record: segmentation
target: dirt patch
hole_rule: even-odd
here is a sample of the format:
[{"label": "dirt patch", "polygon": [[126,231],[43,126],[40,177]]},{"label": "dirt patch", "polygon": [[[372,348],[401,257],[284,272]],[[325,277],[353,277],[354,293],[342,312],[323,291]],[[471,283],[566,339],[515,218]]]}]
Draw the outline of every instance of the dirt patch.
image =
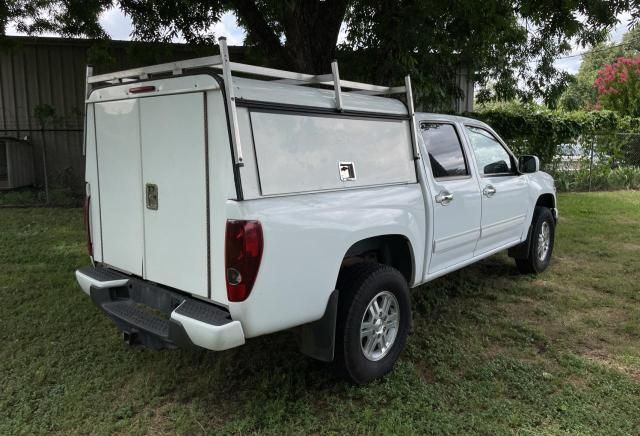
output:
[{"label": "dirt patch", "polygon": [[625,226],[637,226],[640,222],[638,219],[631,218],[631,217],[620,216],[615,219],[615,223]]},{"label": "dirt patch", "polygon": [[425,363],[421,362],[417,362],[415,367],[421,381],[425,384],[436,384],[436,378],[432,368],[428,367]]},{"label": "dirt patch", "polygon": [[586,359],[593,363],[624,374],[639,382],[640,382],[640,368],[632,367],[615,360],[603,349],[587,350],[583,355]]},{"label": "dirt patch", "polygon": [[427,384],[435,384],[436,381],[435,376],[432,370],[428,368],[423,368],[420,372],[420,376],[422,381]]},{"label": "dirt patch", "polygon": [[562,269],[566,272],[574,271],[576,270],[580,270],[582,267],[578,258],[571,256],[562,256],[558,255],[554,252],[552,260],[552,264],[555,265],[555,264],[562,265]]},{"label": "dirt patch", "polygon": [[566,378],[565,381],[571,385],[576,388],[581,389],[585,388],[588,384],[588,380],[584,377],[573,374]]},{"label": "dirt patch", "polygon": [[640,244],[627,243],[623,243],[619,245],[619,249],[625,251],[630,251],[635,252],[640,251]]}]

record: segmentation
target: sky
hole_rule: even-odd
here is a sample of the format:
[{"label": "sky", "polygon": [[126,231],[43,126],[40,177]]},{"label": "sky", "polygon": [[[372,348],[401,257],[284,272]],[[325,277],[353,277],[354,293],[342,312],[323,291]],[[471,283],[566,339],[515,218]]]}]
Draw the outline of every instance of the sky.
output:
[{"label": "sky", "polygon": [[[559,69],[564,70],[572,74],[577,73],[583,57],[578,55],[589,50],[588,48],[576,47],[573,51],[564,55],[565,59],[560,59],[555,62],[555,66]],[[627,31],[631,18],[631,14],[623,14],[618,17],[619,22],[609,34],[609,38],[611,42],[620,42],[623,36]]]},{"label": "sky", "polygon": [[[103,13],[100,19],[102,26],[112,39],[117,40],[127,40],[131,39],[132,24],[130,19],[117,8],[113,8]],[[232,13],[228,13],[222,16],[221,21],[215,24],[212,29],[217,37],[222,36],[226,36],[229,45],[241,45],[244,39],[245,33],[236,23],[235,17]],[[589,50],[581,47],[577,47],[571,52],[564,56],[567,58],[557,60],[555,64],[557,68],[575,74],[578,70],[582,60],[580,54]],[[630,19],[630,14],[624,14],[619,17],[620,22],[611,32],[609,38],[612,42],[620,42],[623,35],[627,30]],[[10,25],[7,30],[7,34],[18,34]],[[339,40],[344,39],[344,29],[342,29]],[[183,42],[179,38],[174,42]],[[55,36],[53,35],[43,35],[46,36]]]},{"label": "sky", "polygon": [[[129,17],[124,14],[117,8],[113,8],[102,14],[100,21],[101,25],[113,40],[127,40],[131,39],[130,34],[132,30],[132,23]],[[213,26],[213,30],[216,37],[226,36],[228,45],[241,45],[244,39],[245,33],[242,29],[237,26],[235,16],[231,13],[225,13],[220,21]],[[185,42],[179,38],[174,42]]]}]

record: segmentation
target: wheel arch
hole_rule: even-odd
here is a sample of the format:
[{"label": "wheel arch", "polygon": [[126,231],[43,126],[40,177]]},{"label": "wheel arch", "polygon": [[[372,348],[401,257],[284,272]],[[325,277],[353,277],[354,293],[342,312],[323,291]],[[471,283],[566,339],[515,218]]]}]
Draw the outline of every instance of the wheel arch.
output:
[{"label": "wheel arch", "polygon": [[359,240],[351,245],[343,257],[341,268],[355,262],[366,261],[373,261],[390,266],[397,269],[405,278],[410,286],[415,279],[416,268],[415,265],[415,257],[413,247],[409,238],[401,234],[383,234]]},{"label": "wheel arch", "polygon": [[414,250],[410,240],[407,236],[400,234],[379,234],[381,235],[367,237],[352,243],[343,256],[338,273],[336,275],[336,286],[330,296],[323,317],[316,321],[300,326],[296,329],[299,339],[299,349],[304,354],[319,360],[328,362],[334,359],[335,336],[337,324],[338,306],[340,298],[337,286],[338,277],[343,268],[358,262],[375,261],[379,263],[391,266],[397,269],[407,281],[410,288],[416,273]]},{"label": "wheel arch", "polygon": [[556,198],[554,194],[546,192],[548,193],[543,193],[538,196],[535,206],[538,207],[544,207],[549,208],[551,212],[554,220],[557,224],[558,219],[558,215],[556,203]]},{"label": "wheel arch", "polygon": [[546,207],[550,209],[552,209],[556,207],[556,200],[553,194],[549,193],[540,194],[536,202],[536,206],[541,206]]}]

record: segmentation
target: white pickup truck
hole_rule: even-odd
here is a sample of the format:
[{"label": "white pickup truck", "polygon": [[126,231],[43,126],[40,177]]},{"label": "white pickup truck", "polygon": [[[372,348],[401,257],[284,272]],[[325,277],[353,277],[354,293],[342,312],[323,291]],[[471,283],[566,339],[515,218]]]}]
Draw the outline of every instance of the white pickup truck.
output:
[{"label": "white pickup truck", "polygon": [[[401,87],[385,87],[340,80],[337,63],[332,63],[332,74],[314,76],[230,62],[224,38],[220,40],[221,55],[100,75],[87,71],[86,128],[86,226],[91,265],[77,270],[76,277],[82,289],[122,330],[126,342],[156,348],[193,346],[220,351],[243,345],[247,339],[287,329],[297,330],[301,352],[318,359],[335,362],[354,383],[364,384],[389,372],[404,347],[411,324],[409,289],[507,249],[522,273],[542,272],[550,262],[558,216],[553,178],[540,170],[536,156],[516,157],[490,127],[474,119],[414,112],[409,77]],[[405,102],[384,95],[405,93]]]}]

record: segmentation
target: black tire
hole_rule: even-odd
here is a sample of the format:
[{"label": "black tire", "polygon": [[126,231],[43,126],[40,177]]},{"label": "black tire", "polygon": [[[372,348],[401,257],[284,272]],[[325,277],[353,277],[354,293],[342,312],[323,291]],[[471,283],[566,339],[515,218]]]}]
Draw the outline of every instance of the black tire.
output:
[{"label": "black tire", "polygon": [[[524,274],[535,274],[543,272],[547,268],[550,263],[554,246],[555,230],[555,221],[550,210],[545,207],[537,206],[534,212],[532,224],[532,231],[529,237],[531,239],[528,242],[529,249],[526,258],[516,258],[516,264],[519,271]],[[548,227],[549,235],[549,244],[543,259],[539,255],[540,243],[540,236],[546,223]]]},{"label": "black tire", "polygon": [[[342,269],[338,281],[338,287],[340,294],[336,335],[336,345],[335,362],[344,376],[353,383],[363,385],[383,376],[392,370],[394,365],[405,346],[411,323],[411,315],[409,291],[406,279],[399,271],[389,266],[367,262],[362,262]],[[368,344],[372,338],[361,339],[360,333],[361,325],[364,321],[365,311],[374,298],[378,296],[377,302],[391,301],[391,308],[397,307],[398,320],[396,328],[386,328],[387,322],[392,323],[393,314],[379,324],[385,324],[382,333],[371,333],[382,342],[388,332],[395,332],[395,339],[390,340],[386,353],[382,353],[382,343],[376,342],[376,347],[380,349],[380,359],[373,361],[366,357],[363,348],[363,341]],[[395,303],[389,295],[395,296]],[[367,317],[373,316],[368,310]]]}]

